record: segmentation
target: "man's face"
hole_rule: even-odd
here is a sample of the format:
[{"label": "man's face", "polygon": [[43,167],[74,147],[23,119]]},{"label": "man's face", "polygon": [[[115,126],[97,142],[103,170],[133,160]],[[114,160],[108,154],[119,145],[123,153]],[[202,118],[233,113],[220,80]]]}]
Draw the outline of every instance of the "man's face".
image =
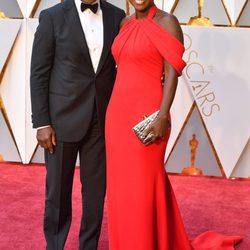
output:
[{"label": "man's face", "polygon": [[91,4],[97,1],[95,0],[82,0],[82,2],[89,4]]}]

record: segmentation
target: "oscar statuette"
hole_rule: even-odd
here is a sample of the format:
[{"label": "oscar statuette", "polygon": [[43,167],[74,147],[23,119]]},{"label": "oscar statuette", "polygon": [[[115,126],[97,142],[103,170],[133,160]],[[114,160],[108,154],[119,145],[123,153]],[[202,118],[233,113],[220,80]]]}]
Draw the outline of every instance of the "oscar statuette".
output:
[{"label": "oscar statuette", "polygon": [[[4,11],[3,13],[0,9],[0,19],[6,19],[6,17],[4,13]],[[0,154],[0,162],[3,162],[4,160],[3,156]],[[2,103],[0,98],[0,110],[2,110]]]},{"label": "oscar statuette", "polygon": [[4,13],[4,12],[0,10],[0,19],[7,19],[7,18]]},{"label": "oscar statuette", "polygon": [[[4,160],[3,156],[0,154],[0,162],[3,162]],[[0,101],[0,113],[2,111],[2,107],[1,98]],[[1,19],[1,18],[0,17],[0,19]]]},{"label": "oscar statuette", "polygon": [[130,5],[129,0],[126,0],[126,15],[129,16],[130,14]]},{"label": "oscar statuette", "polygon": [[198,0],[198,15],[199,16],[191,17],[188,23],[188,25],[197,26],[213,26],[213,25],[208,17],[206,17],[202,16],[202,11],[204,4],[204,0]]},{"label": "oscar statuette", "polygon": [[[0,97],[0,114],[1,112],[3,116],[5,121],[7,121],[7,126],[10,127],[7,116],[7,113],[4,106],[1,96]],[[1,154],[0,155],[0,162],[3,161],[3,158]]]},{"label": "oscar statuette", "polygon": [[182,174],[189,175],[202,175],[202,170],[199,168],[195,166],[195,162],[196,154],[199,142],[198,141],[195,134],[193,134],[192,138],[189,142],[190,148],[190,166],[188,167],[183,168],[182,173]]}]

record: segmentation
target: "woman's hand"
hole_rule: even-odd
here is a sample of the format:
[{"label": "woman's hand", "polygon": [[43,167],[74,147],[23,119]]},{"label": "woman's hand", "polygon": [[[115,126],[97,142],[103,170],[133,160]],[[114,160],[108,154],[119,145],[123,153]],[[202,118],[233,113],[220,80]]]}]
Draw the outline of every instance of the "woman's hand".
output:
[{"label": "woman's hand", "polygon": [[145,138],[149,135],[147,134],[153,133],[153,134],[152,138],[149,143],[154,143],[160,140],[166,139],[165,138],[168,133],[168,129],[169,129],[171,125],[167,115],[160,116],[160,114],[150,126],[149,128],[145,130],[144,134]]}]

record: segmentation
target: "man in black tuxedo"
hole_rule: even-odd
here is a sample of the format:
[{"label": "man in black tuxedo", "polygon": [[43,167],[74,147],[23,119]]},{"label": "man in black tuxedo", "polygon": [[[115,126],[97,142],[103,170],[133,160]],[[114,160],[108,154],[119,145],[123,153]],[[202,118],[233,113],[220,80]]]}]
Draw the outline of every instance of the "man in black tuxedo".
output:
[{"label": "man in black tuxedo", "polygon": [[111,54],[111,44],[118,33],[121,20],[125,17],[124,11],[104,1],[96,0],[65,0],[64,2],[41,12],[39,20],[39,25],[35,34],[32,56],[31,69],[31,94],[33,127],[37,129],[37,138],[39,143],[45,150],[45,159],[47,172],[46,179],[46,196],[44,222],[44,231],[48,249],[52,250],[63,249],[70,227],[72,216],[72,208],[71,201],[74,170],[78,152],[80,156],[80,175],[82,186],[82,204],[83,212],[79,235],[80,249],[89,250],[97,249],[101,226],[106,185],[104,129],[105,114],[116,76],[115,62]]}]

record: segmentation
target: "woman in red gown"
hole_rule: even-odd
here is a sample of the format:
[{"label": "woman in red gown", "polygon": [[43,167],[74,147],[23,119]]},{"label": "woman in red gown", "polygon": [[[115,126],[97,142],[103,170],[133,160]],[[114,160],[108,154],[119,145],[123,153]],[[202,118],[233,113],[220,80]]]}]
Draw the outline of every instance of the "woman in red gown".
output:
[{"label": "woman in red gown", "polygon": [[[177,250],[200,249],[233,249],[234,242],[240,238],[225,237],[209,232],[201,236],[191,243],[187,237],[171,185],[164,169],[164,160],[165,150],[170,131],[169,126],[169,111],[176,91],[177,79],[185,65],[182,56],[184,51],[183,36],[179,23],[175,17],[156,8],[153,0],[130,0],[136,11],[135,15],[124,20],[119,34],[113,44],[112,51],[117,64],[117,76],[112,96],[109,105],[106,117],[107,181],[109,240],[109,250]],[[160,109],[159,116],[146,133],[153,131],[154,135],[152,144],[145,146],[140,142],[132,130],[134,126],[142,120],[143,115],[149,115]],[[161,81],[163,71],[165,75],[165,82],[163,87]],[[209,243],[204,243],[206,238],[213,238]]]}]

